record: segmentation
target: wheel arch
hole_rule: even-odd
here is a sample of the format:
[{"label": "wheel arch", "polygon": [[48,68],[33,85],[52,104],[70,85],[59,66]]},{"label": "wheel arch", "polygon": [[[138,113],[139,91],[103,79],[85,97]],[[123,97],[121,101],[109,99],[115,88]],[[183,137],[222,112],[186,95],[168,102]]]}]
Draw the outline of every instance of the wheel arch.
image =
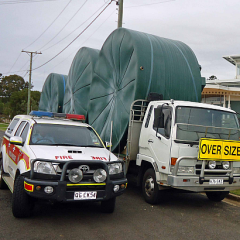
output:
[{"label": "wheel arch", "polygon": [[20,171],[21,170],[17,169],[15,175],[14,182],[14,184],[16,180],[19,175],[21,175]]},{"label": "wheel arch", "polygon": [[5,172],[9,172],[8,171],[6,164],[7,161],[6,156],[7,158],[6,153],[6,145],[3,145],[0,153],[0,160],[4,161],[3,162],[3,168]]},{"label": "wheel arch", "polygon": [[137,186],[141,186],[141,185],[143,178],[144,175],[147,170],[147,169],[152,168],[154,169],[154,166],[152,162],[146,160],[142,160],[141,163],[140,169],[137,180]]}]

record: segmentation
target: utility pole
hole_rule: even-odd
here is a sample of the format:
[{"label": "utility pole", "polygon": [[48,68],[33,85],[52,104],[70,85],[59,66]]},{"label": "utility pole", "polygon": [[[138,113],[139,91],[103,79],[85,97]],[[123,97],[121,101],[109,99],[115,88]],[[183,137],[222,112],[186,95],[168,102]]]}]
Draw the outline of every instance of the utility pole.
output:
[{"label": "utility pole", "polygon": [[122,27],[123,12],[123,0],[118,0],[117,4],[118,6],[118,28]]},{"label": "utility pole", "polygon": [[43,54],[40,52],[36,52],[38,51],[34,52],[26,51],[22,50],[22,52],[26,52],[30,57],[30,63],[29,78],[28,92],[28,96],[27,111],[27,115],[29,114],[30,110],[30,105],[31,89],[31,82],[32,66],[32,60],[33,54]]}]

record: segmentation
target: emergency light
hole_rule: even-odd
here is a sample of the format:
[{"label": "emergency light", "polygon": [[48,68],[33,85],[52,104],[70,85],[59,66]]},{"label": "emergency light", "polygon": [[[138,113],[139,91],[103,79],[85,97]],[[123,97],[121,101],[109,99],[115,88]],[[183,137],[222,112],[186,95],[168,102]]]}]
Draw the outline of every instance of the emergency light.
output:
[{"label": "emergency light", "polygon": [[74,114],[58,113],[49,112],[41,111],[31,111],[29,115],[33,116],[42,117],[59,118],[72,119],[76,120],[80,120],[84,121],[85,120],[85,116],[83,115]]}]

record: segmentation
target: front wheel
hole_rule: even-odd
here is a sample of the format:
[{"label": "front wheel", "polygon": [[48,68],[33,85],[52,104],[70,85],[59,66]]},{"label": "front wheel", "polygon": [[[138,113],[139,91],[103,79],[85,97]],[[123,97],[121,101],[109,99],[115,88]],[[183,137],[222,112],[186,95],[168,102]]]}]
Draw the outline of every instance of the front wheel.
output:
[{"label": "front wheel", "polygon": [[156,182],[156,178],[155,174],[154,169],[150,168],[145,172],[142,183],[142,191],[145,201],[150,204],[157,204],[159,201],[159,196],[160,190],[159,192],[158,186]]},{"label": "front wheel", "polygon": [[7,185],[3,179],[3,172],[4,174],[3,165],[3,160],[0,160],[0,189],[6,189],[7,187]]},{"label": "front wheel", "polygon": [[101,202],[101,211],[105,213],[113,213],[115,209],[116,197],[112,198],[108,200],[106,200]]},{"label": "front wheel", "polygon": [[222,201],[229,193],[228,191],[221,191],[217,192],[211,191],[213,192],[206,192],[206,194],[209,200],[213,201],[218,202]]},{"label": "front wheel", "polygon": [[14,189],[12,197],[12,212],[15,218],[24,218],[29,217],[33,214],[32,213],[34,206],[34,199],[29,196],[25,191],[24,186],[24,179],[20,174],[16,179],[14,185]]}]

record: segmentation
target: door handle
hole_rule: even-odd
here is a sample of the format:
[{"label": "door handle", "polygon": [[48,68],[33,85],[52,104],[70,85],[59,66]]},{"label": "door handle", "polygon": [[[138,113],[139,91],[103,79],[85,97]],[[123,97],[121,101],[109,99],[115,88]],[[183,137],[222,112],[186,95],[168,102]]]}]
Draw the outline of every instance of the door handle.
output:
[{"label": "door handle", "polygon": [[153,141],[154,140],[150,139],[149,138],[148,143],[153,143]]}]

